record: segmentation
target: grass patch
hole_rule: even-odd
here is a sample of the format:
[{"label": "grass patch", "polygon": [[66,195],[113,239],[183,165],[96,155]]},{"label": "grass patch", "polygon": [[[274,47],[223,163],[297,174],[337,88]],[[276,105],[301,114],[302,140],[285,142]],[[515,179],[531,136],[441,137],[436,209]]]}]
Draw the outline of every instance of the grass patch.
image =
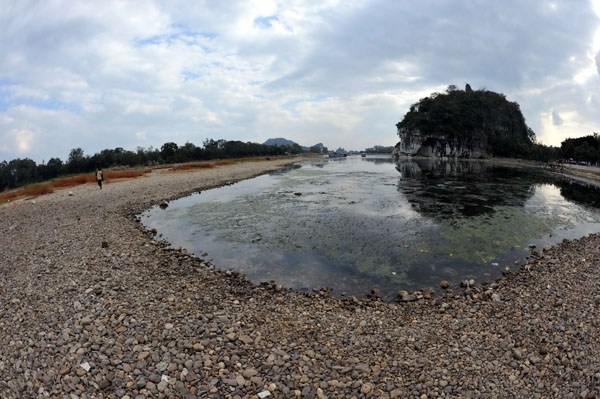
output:
[{"label": "grass patch", "polygon": [[191,162],[193,163],[188,163],[177,165],[171,167],[170,170],[175,171],[182,171],[194,169],[198,169],[211,168],[215,166],[217,166],[212,162]]}]

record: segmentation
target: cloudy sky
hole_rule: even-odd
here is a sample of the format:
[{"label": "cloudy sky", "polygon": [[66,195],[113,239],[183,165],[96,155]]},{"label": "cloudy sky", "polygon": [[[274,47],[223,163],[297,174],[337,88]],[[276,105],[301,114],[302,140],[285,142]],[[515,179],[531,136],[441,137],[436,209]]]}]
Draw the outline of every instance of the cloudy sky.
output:
[{"label": "cloudy sky", "polygon": [[395,128],[412,103],[451,84],[499,91],[518,103],[541,143],[557,145],[565,138],[600,132],[600,0],[506,0],[340,1],[336,0],[242,1],[110,1],[99,2],[0,0],[0,161],[26,156],[39,162],[55,155],[65,160],[71,148],[82,147],[87,155],[105,148],[157,147],[168,141],[201,143],[207,138],[261,142],[271,137],[286,137],[306,146],[321,142],[332,148],[360,149],[374,145],[394,145],[397,140]]}]

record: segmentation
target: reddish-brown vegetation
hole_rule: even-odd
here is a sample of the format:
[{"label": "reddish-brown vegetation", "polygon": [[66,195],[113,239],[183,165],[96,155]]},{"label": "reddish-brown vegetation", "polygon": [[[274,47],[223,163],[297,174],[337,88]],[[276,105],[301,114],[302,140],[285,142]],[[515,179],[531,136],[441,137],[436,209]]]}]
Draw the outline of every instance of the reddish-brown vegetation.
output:
[{"label": "reddish-brown vegetation", "polygon": [[38,184],[30,186],[21,189],[0,193],[0,203],[8,202],[14,199],[21,197],[35,197],[53,192],[53,189],[47,184]]},{"label": "reddish-brown vegetation", "polygon": [[238,158],[219,160],[212,161],[194,162],[186,163],[172,166],[170,171],[182,171],[194,169],[211,168],[218,166],[231,165],[245,162],[249,162],[266,161],[279,159],[282,157],[252,157],[248,158]]}]

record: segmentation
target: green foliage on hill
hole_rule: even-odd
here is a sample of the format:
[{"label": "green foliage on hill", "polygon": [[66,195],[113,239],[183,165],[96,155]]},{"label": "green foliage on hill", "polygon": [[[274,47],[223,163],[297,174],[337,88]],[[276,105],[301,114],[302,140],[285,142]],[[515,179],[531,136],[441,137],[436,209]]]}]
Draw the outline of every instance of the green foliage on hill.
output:
[{"label": "green foliage on hill", "polygon": [[518,103],[506,100],[506,95],[486,90],[472,90],[468,84],[465,91],[459,90],[453,85],[448,87],[447,93],[434,93],[412,105],[402,121],[397,124],[397,128],[417,129],[423,134],[434,136],[444,136],[448,139],[455,140],[462,145],[469,146],[482,146],[491,154],[497,156],[525,156],[530,153],[535,140],[535,134],[526,124]]}]

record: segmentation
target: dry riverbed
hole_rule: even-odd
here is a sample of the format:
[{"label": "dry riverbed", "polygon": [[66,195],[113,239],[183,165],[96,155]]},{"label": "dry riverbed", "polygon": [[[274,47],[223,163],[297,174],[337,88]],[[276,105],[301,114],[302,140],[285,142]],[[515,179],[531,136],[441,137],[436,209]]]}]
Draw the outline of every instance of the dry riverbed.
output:
[{"label": "dry riverbed", "polygon": [[213,270],[207,262],[158,243],[133,218],[150,205],[194,191],[232,182],[282,167],[284,160],[233,165],[180,173],[158,170],[143,178],[106,184],[104,191],[91,184],[45,196],[0,207],[0,398],[287,398],[436,398],[453,397],[476,398],[597,398],[600,380],[600,234],[566,242],[532,257],[526,267],[493,284],[465,289],[456,286],[448,296],[390,305],[374,299],[335,299],[322,294],[298,294],[272,284],[256,286],[235,273]]}]

